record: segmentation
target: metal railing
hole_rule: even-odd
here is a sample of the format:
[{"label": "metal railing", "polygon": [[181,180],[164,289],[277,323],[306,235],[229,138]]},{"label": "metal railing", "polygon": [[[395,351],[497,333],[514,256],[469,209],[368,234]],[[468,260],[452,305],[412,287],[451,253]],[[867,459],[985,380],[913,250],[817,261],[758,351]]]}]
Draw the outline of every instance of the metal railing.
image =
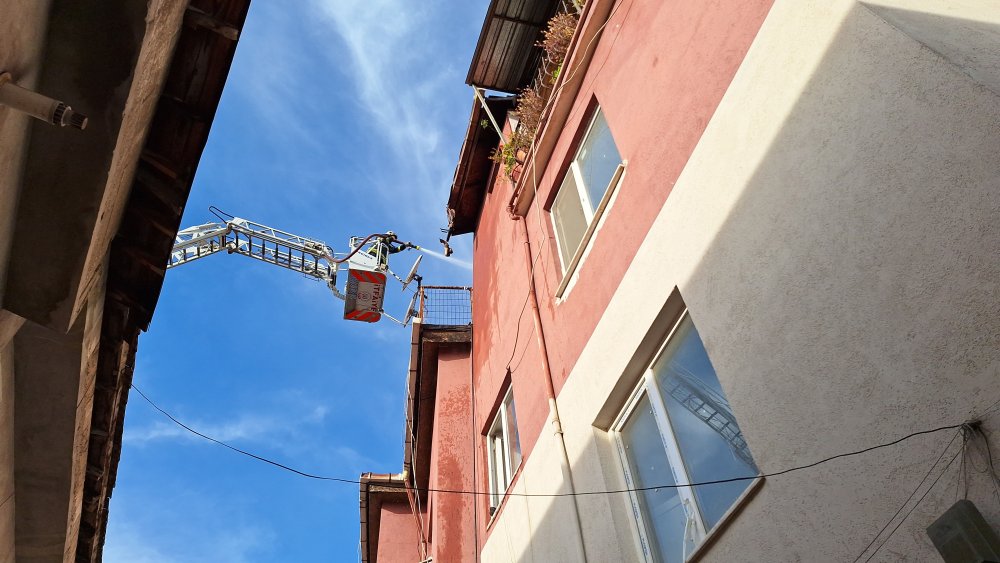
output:
[{"label": "metal railing", "polygon": [[[549,100],[553,93],[554,87],[563,68],[565,61],[554,61],[547,55],[543,55],[533,80],[529,88],[534,89],[547,107]],[[582,12],[584,1],[562,0],[556,13],[575,13],[578,19]],[[545,111],[539,121],[543,123],[549,112]],[[568,59],[569,52],[565,55]]]},{"label": "metal railing", "polygon": [[419,315],[424,325],[452,326],[469,326],[472,322],[471,287],[453,286],[423,286],[420,291],[419,308]]}]

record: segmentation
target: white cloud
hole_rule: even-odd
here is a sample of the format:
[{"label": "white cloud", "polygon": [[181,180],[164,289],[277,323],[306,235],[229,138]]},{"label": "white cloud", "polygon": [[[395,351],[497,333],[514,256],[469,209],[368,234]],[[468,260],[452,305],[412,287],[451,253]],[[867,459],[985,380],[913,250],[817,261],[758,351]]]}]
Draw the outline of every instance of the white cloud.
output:
[{"label": "white cloud", "polygon": [[[322,20],[331,24],[336,34],[346,47],[350,71],[361,105],[371,117],[373,126],[378,135],[393,151],[397,160],[397,182],[383,190],[383,195],[411,194],[408,209],[412,215],[411,219],[443,216],[443,198],[455,155],[448,152],[442,154],[441,140],[444,134],[440,122],[441,114],[448,110],[443,101],[448,87],[453,86],[457,75],[441,63],[441,55],[433,51],[430,5],[397,0],[314,0],[314,7]],[[447,6],[437,5],[438,10],[447,10]],[[333,58],[341,53],[327,52]],[[330,59],[332,65],[341,61]]]},{"label": "white cloud", "polygon": [[[243,413],[228,421],[210,421],[195,418],[181,421],[197,431],[223,442],[253,442],[282,447],[288,443],[288,438],[300,435],[304,426],[317,426],[323,422],[328,412],[325,406],[315,405],[286,409],[297,415],[258,413]],[[161,420],[140,428],[130,428],[124,433],[123,440],[129,446],[141,446],[164,440],[204,441],[171,421]]]},{"label": "white cloud", "polygon": [[126,503],[116,498],[112,505],[116,517],[110,520],[107,541],[103,553],[103,560],[109,563],[213,563],[223,561],[229,563],[247,563],[256,559],[257,555],[271,550],[277,537],[271,529],[244,520],[242,516],[193,494],[182,494],[176,503]]}]

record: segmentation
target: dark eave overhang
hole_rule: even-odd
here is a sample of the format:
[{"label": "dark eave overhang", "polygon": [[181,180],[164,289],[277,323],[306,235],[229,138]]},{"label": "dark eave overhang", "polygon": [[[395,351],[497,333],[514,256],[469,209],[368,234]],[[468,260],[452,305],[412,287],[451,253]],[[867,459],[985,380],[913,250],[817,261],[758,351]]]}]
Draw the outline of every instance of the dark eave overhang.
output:
[{"label": "dark eave overhang", "polygon": [[[499,134],[490,122],[489,117],[478,100],[474,100],[466,135],[461,149],[458,164],[455,171],[448,201],[449,235],[459,235],[474,232],[486,193],[491,185],[495,163],[490,157],[500,142]],[[514,96],[485,97],[486,103],[498,124],[504,124],[508,112],[513,106]]]},{"label": "dark eave overhang", "polygon": [[383,503],[408,503],[403,475],[363,473],[360,479],[360,536],[361,563],[377,563],[377,550],[379,538],[381,509]]},{"label": "dark eave overhang", "polygon": [[101,332],[81,520],[75,560],[79,563],[101,562],[108,516],[108,505],[115,482],[121,450],[124,417],[139,331],[147,329],[162,286],[166,264],[228,74],[251,0],[190,0],[162,92],[158,100],[132,184],[124,216],[111,245],[107,288]]},{"label": "dark eave overhang", "polygon": [[484,89],[509,93],[518,93],[532,82],[541,59],[542,51],[537,45],[541,39],[542,30],[561,4],[561,0],[492,0],[488,10],[467,77],[467,84]]}]

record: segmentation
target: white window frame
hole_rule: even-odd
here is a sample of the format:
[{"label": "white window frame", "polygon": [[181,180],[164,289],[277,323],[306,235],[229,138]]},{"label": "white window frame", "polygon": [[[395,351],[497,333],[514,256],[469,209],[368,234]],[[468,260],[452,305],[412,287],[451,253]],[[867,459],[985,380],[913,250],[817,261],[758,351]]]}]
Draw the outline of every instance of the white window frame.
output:
[{"label": "white window frame", "polygon": [[[601,201],[592,203],[579,166],[579,154],[590,135],[599,115],[604,112],[599,105],[595,110],[566,173],[562,178],[559,191],[556,195],[549,213],[556,241],[563,275],[563,279],[555,294],[557,298],[562,296],[566,289],[570,279],[582,260],[583,254],[589,245],[597,226],[621,180],[627,163],[624,159],[619,163],[604,191]],[[577,247],[569,254],[572,258],[567,262],[563,260],[564,252],[568,250],[567,243],[558,236],[558,228],[555,215],[556,202],[562,195],[562,188],[567,174],[573,175],[577,193],[584,211],[587,227]]]},{"label": "white window frame", "polygon": [[514,476],[522,461],[519,443],[516,466],[509,441],[511,422],[508,418],[507,411],[507,405],[513,405],[513,395],[511,387],[498,407],[498,411],[486,435],[486,449],[488,462],[491,517],[499,506],[512,482]]},{"label": "white window frame", "polygon": [[[661,358],[677,330],[688,316],[686,309],[677,320],[644,371],[643,375],[609,429],[613,436],[627,488],[634,489],[636,483],[628,462],[624,441],[621,432],[643,397],[648,397],[673,477],[691,529],[685,529],[685,538],[689,533],[695,547],[689,552],[685,550],[685,560],[688,560],[706,544],[706,539],[723,528],[732,516],[754,493],[762,478],[750,484],[742,494],[736,498],[728,511],[712,529],[707,529],[693,487],[687,485],[692,482],[666,409],[653,368]],[[638,492],[629,490],[630,507],[633,514],[633,532],[642,552],[644,562],[654,562],[659,558],[653,553],[647,530],[651,528],[643,517]]]}]

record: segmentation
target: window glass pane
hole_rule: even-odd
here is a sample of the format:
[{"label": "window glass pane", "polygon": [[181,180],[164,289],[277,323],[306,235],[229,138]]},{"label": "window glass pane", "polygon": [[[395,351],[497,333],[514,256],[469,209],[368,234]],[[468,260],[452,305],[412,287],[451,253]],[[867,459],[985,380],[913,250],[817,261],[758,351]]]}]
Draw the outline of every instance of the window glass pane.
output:
[{"label": "window glass pane", "polygon": [[[637,488],[675,484],[663,444],[648,397],[644,395],[620,431],[626,458],[633,480],[632,487]],[[686,517],[683,505],[676,489],[664,488],[637,492],[637,496],[651,549],[658,560],[670,563],[683,561]],[[691,553],[694,543],[687,545],[687,553]]]},{"label": "window glass pane", "polygon": [[603,113],[599,110],[590,131],[580,148],[577,157],[582,179],[586,188],[590,201],[591,206],[596,209],[608,188],[617,166],[621,163],[621,158]]},{"label": "window glass pane", "polygon": [[495,506],[499,505],[500,495],[504,492],[506,485],[504,451],[502,439],[502,434],[499,422],[497,418],[487,437],[490,478],[491,506]]},{"label": "window glass pane", "polygon": [[511,394],[505,405],[506,410],[507,430],[506,438],[509,445],[511,476],[516,471],[521,462],[521,454],[513,398]]},{"label": "window glass pane", "polygon": [[491,506],[495,506],[498,504],[497,493],[498,488],[496,466],[496,458],[494,450],[494,441],[491,435],[487,437],[487,444],[488,454],[487,452],[489,474],[490,500]]},{"label": "window glass pane", "polygon": [[576,251],[588,226],[587,221],[572,170],[567,171],[566,176],[553,204],[553,217],[564,269],[568,265]]},{"label": "window glass pane", "polygon": [[[684,319],[662,355],[653,367],[675,436],[692,482],[699,482],[757,475],[758,471],[695,327],[689,317]],[[695,492],[707,528],[713,527],[739,496],[750,485],[750,480],[696,487]]]}]

